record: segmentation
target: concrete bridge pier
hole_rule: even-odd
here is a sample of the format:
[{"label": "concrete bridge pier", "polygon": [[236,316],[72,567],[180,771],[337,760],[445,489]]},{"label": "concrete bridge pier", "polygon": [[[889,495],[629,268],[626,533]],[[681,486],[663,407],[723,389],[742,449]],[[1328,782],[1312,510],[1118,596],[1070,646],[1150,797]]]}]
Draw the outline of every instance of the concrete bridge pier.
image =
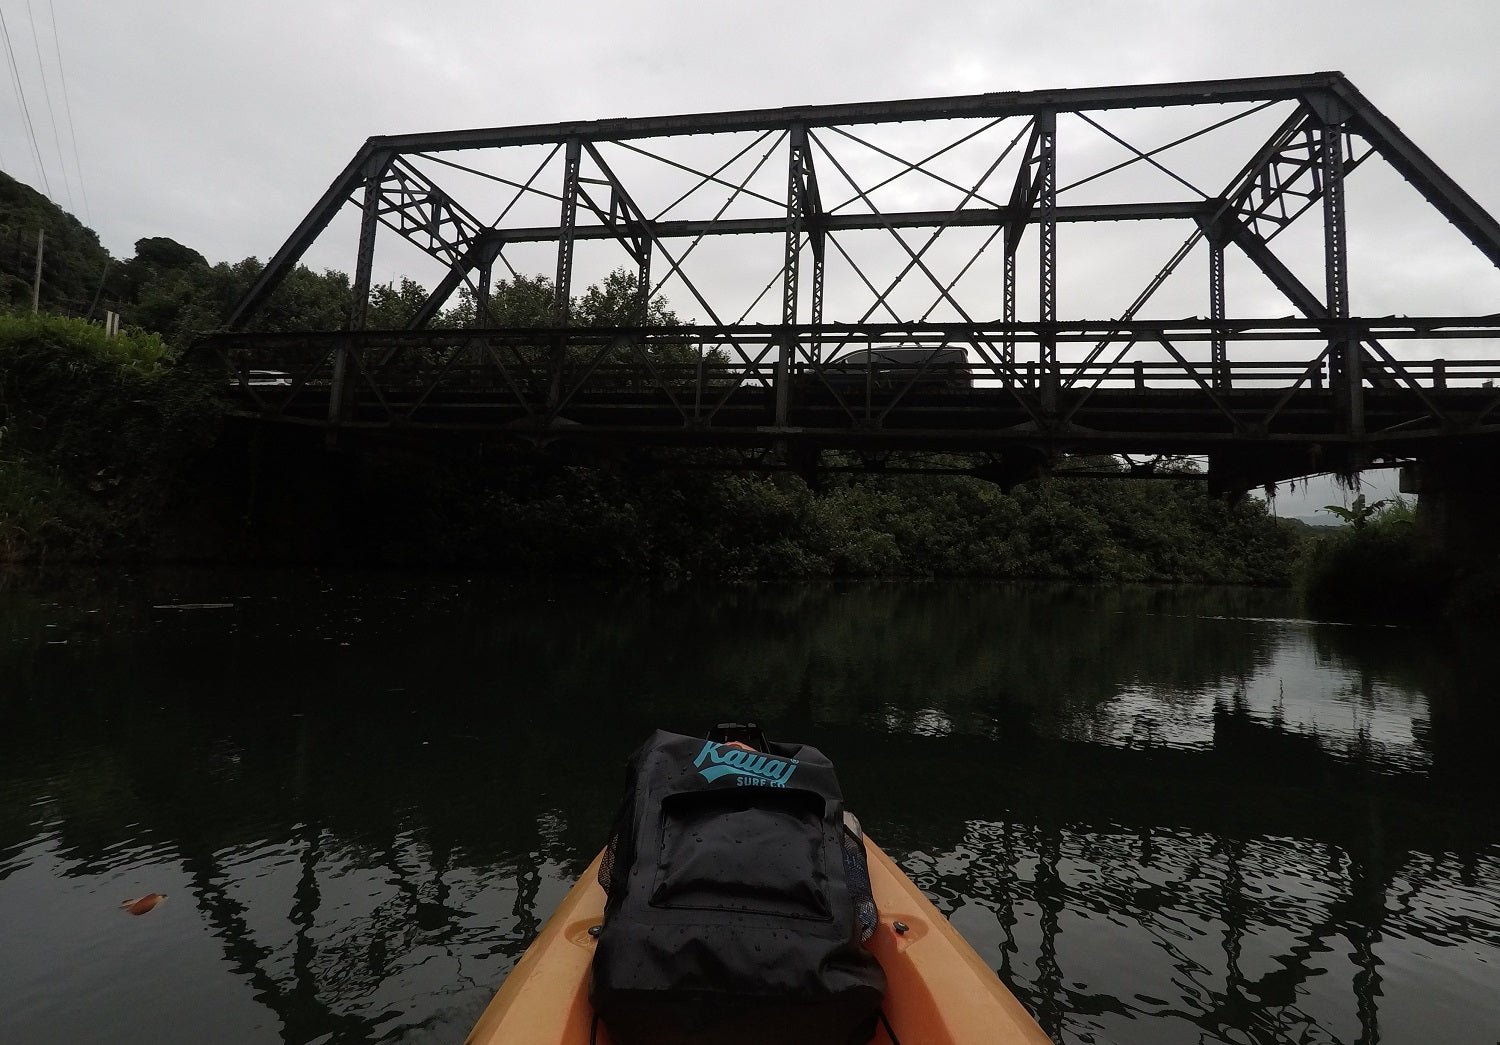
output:
[{"label": "concrete bridge pier", "polygon": [[1466,449],[1460,452],[1424,457],[1402,469],[1400,487],[1402,493],[1419,495],[1415,523],[1418,533],[1428,545],[1459,565],[1471,567],[1492,565],[1500,558],[1500,461],[1492,450]]}]

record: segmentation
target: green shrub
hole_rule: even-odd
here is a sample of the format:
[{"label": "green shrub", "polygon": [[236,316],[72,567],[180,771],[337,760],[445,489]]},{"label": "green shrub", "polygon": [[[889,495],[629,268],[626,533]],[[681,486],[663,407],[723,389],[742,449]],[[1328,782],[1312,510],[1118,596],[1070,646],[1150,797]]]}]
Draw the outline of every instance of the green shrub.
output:
[{"label": "green shrub", "polygon": [[42,313],[0,313],[0,355],[9,365],[25,365],[28,361],[43,370],[86,360],[111,364],[144,373],[155,372],[169,359],[169,348],[157,334],[127,327],[114,337],[107,336],[102,326],[82,320]]},{"label": "green shrub", "polygon": [[1414,505],[1400,498],[1350,518],[1348,525],[1307,541],[1295,567],[1296,588],[1307,610],[1315,615],[1351,619],[1374,619],[1425,618],[1441,614],[1452,577],[1451,566],[1422,542],[1413,527]]},{"label": "green shrub", "polygon": [[0,522],[5,556],[10,559],[85,558],[117,553],[149,544],[169,500],[184,480],[185,466],[213,442],[222,411],[212,379],[171,365],[171,352],[155,334],[130,330],[110,338],[94,323],[48,315],[0,314],[0,461],[10,482]]}]

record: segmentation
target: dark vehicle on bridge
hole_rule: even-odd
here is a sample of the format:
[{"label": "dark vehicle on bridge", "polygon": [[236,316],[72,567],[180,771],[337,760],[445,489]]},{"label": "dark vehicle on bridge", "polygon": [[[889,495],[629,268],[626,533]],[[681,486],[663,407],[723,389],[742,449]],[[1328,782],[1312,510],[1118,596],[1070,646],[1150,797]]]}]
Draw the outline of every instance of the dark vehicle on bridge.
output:
[{"label": "dark vehicle on bridge", "polygon": [[973,378],[967,354],[963,348],[947,347],[885,345],[848,352],[818,367],[806,366],[802,373],[802,380],[813,386],[822,384],[841,392],[863,391],[867,386],[876,391],[891,392],[909,388],[914,391],[957,391],[973,387]]}]

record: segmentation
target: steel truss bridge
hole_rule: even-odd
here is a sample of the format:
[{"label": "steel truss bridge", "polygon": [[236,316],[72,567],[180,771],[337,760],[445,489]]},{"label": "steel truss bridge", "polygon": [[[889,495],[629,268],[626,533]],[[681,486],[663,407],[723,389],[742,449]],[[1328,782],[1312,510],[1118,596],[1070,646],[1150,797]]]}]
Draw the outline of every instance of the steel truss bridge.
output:
[{"label": "steel truss bridge", "polygon": [[[973,454],[980,474],[1013,483],[1070,454],[1206,456],[1211,483],[1229,492],[1323,471],[1345,472],[1462,449],[1487,453],[1500,428],[1500,225],[1338,72],[1295,76],[1029,92],[371,137],[263,270],[219,334],[200,346],[236,374],[238,416],[347,432],[456,432],[537,440],[731,448],[741,460],[815,469],[830,450],[861,468],[898,467],[908,451]],[[344,243],[354,261],[348,325],[337,331],[266,332],[275,291],[316,244],[321,255]],[[377,271],[415,276],[426,295],[405,330],[367,329]],[[894,372],[839,361],[860,348],[963,349],[972,377],[956,381],[932,360]],[[523,326],[504,325],[494,287],[540,273],[551,300]],[[609,326],[578,325],[582,289],[623,268],[628,295]],[[1383,262],[1370,286],[1355,280],[1350,255]],[[663,317],[661,300],[693,318]]]}]

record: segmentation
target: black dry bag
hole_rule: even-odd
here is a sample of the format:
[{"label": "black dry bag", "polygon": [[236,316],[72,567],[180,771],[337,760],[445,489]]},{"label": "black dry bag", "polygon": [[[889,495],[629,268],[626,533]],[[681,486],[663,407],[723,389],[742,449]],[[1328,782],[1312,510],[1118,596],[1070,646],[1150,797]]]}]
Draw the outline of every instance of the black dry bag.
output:
[{"label": "black dry bag", "polygon": [[592,966],[589,1000],[618,1045],[857,1045],[872,1037],[885,987],[885,974],[863,943],[876,924],[862,842],[845,828],[842,797],[831,762],[811,746],[761,743],[760,748],[658,731],[630,758],[626,792],[599,877],[609,896]]}]

